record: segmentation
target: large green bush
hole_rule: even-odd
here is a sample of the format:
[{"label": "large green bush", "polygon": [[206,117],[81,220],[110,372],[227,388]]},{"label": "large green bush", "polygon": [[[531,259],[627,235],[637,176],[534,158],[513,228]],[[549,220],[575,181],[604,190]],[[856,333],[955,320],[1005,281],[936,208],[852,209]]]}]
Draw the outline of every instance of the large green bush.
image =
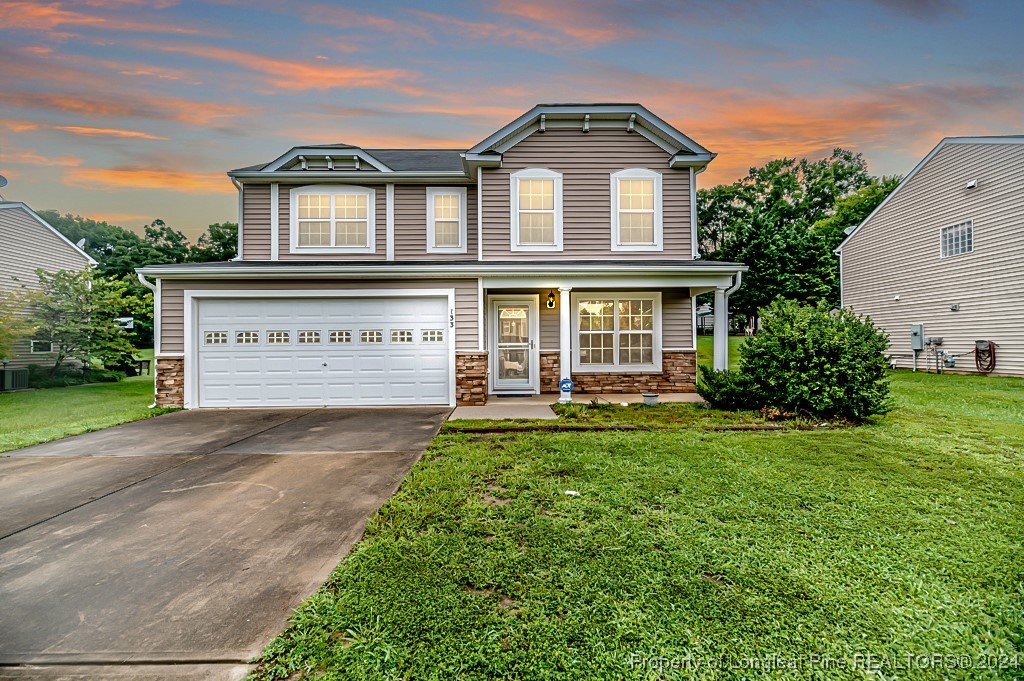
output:
[{"label": "large green bush", "polygon": [[702,396],[717,407],[734,408],[728,401],[744,401],[743,394],[749,395],[749,403],[742,406],[773,407],[783,411],[823,418],[859,419],[888,411],[887,355],[888,337],[867,318],[861,317],[846,309],[831,311],[824,304],[813,307],[779,299],[760,311],[761,330],[742,345],[738,376],[702,375]]}]

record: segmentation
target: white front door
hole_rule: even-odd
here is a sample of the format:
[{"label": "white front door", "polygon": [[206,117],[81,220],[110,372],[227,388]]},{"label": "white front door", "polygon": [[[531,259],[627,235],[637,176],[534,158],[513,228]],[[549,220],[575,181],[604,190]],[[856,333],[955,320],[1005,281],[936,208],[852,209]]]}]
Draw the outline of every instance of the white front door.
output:
[{"label": "white front door", "polygon": [[494,393],[539,393],[539,300],[537,295],[529,296],[491,296],[490,301],[490,334],[491,388]]},{"label": "white front door", "polygon": [[449,404],[451,379],[449,350],[452,340],[448,322],[448,301],[442,297],[379,298],[206,298],[198,302],[197,353],[198,407],[316,406]]}]

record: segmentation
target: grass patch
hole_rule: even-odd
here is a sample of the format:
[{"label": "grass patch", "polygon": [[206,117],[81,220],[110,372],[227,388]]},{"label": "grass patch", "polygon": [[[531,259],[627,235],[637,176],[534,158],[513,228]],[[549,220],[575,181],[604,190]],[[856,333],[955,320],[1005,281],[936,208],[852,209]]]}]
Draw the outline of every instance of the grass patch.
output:
[{"label": "grass patch", "polygon": [[126,378],[118,383],[102,383],[18,392],[0,393],[0,452],[50,441],[153,416],[176,410],[164,408],[148,409],[154,397],[153,375]]},{"label": "grass patch", "polygon": [[[813,668],[806,663],[810,653],[848,661],[868,653],[904,662],[906,654],[1014,654],[1024,649],[1024,469],[1024,380],[898,372],[892,377],[895,412],[855,429],[758,433],[698,431],[479,434],[443,431],[391,501],[371,520],[365,536],[324,587],[295,612],[291,626],[268,646],[252,678],[405,679],[617,679],[866,678],[868,671]],[[1024,666],[1006,669],[884,670],[874,678],[1020,679]],[[761,674],[745,669],[709,669],[706,661],[771,657],[804,661],[801,667]],[[635,655],[704,661],[700,670],[629,666]],[[692,424],[696,405],[672,405],[658,417]],[[621,410],[643,422],[653,413],[637,407]]]}]

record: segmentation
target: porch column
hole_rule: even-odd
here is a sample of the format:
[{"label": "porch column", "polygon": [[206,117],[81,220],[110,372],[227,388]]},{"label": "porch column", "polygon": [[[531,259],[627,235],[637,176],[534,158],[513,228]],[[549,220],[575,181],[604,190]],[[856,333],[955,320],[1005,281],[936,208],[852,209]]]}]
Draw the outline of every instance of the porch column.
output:
[{"label": "porch column", "polygon": [[725,287],[717,287],[714,294],[714,338],[713,365],[714,370],[724,370],[728,368],[728,300]]},{"label": "porch column", "polygon": [[[572,345],[570,292],[572,287],[559,287],[560,334],[559,338],[560,358],[560,369],[559,373],[560,379],[571,378]],[[565,403],[572,401],[571,395],[560,392],[559,403]]]}]

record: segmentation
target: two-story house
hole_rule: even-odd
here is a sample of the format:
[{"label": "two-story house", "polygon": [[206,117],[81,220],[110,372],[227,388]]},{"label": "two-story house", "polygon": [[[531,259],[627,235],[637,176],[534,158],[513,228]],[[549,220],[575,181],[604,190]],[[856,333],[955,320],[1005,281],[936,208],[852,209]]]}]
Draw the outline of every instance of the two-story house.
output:
[{"label": "two-story house", "polygon": [[[157,403],[200,407],[330,405],[482,404],[494,395],[557,392],[560,379],[571,378],[581,393],[687,392],[696,390],[695,295],[714,290],[724,314],[728,295],[738,284],[743,265],[699,260],[696,249],[695,177],[715,155],[638,104],[574,104],[537,106],[470,149],[366,149],[343,144],[296,147],[271,162],[229,172],[239,191],[239,258],[227,263],[149,266],[138,272],[157,281]],[[716,365],[726,365],[726,324],[716,325]]]},{"label": "two-story house", "polygon": [[[1019,332],[1024,311],[1024,136],[954,137],[943,139],[863,222],[851,230],[839,248],[842,304],[868,316],[889,335],[893,363],[901,367],[936,368],[936,364],[955,370],[1024,376],[1024,336]],[[926,345],[925,340],[942,338],[941,345]]]}]

